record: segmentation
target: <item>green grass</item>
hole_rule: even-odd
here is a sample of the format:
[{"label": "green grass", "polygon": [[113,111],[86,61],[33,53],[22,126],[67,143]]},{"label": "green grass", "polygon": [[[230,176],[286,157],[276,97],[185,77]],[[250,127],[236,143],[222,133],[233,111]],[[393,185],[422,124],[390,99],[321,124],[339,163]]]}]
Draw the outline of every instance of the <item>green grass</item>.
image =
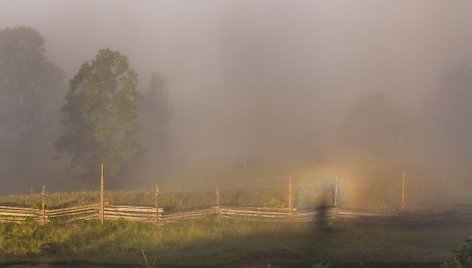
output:
[{"label": "green grass", "polygon": [[[246,206],[281,207],[287,207],[287,196],[286,189],[278,187],[250,190],[221,190],[221,205]],[[191,192],[183,192],[159,193],[159,202],[160,206],[165,208],[168,212],[176,210],[181,210],[193,208],[214,206],[215,202],[215,191],[193,191]],[[60,208],[95,203],[99,202],[99,192],[59,192],[57,193],[48,193],[46,196],[46,206],[49,208]],[[155,195],[153,192],[123,191],[109,191],[105,193],[105,200],[111,204],[152,206],[155,206]],[[38,207],[41,201],[41,196],[38,194],[29,194],[27,195],[16,195],[0,196],[0,205],[24,207]]]},{"label": "green grass", "polygon": [[464,222],[446,223],[419,227],[388,225],[376,226],[370,225],[366,226],[343,223],[321,226],[314,224],[302,224],[290,225],[283,223],[264,222],[229,219],[222,219],[219,226],[215,217],[204,220],[184,221],[157,227],[151,224],[125,221],[110,221],[101,226],[98,221],[82,222],[66,225],[50,225],[40,226],[33,223],[16,224],[12,223],[0,223],[0,259],[2,263],[28,262],[42,263],[57,262],[86,262],[128,265],[138,265],[142,258],[140,251],[142,247],[149,258],[158,257],[160,266],[173,265],[215,266],[242,261],[268,261],[282,266],[309,267],[314,263],[324,261],[340,265],[352,265],[347,267],[362,267],[362,264],[375,263],[384,265],[397,264],[438,265],[450,255],[451,250],[458,248],[470,225]]},{"label": "green grass", "polygon": [[[50,224],[41,226],[31,222],[21,224],[0,223],[0,264],[24,262],[43,263],[57,262],[90,263],[137,266],[142,259],[141,249],[145,250],[149,258],[158,257],[160,267],[171,266],[218,266],[231,263],[258,263],[261,267],[268,262],[284,267],[311,267],[313,263],[330,262],[336,267],[437,267],[450,256],[451,251],[460,247],[464,235],[469,231],[470,223],[458,221],[417,227],[392,225],[367,225],[340,223],[336,225],[318,226],[314,223],[290,225],[283,223],[222,219],[220,227],[214,217],[205,220],[183,221],[158,227],[151,224],[126,221],[110,221],[101,226],[98,221],[80,222],[67,225]],[[221,205],[280,207],[287,207],[287,188],[282,185],[269,188],[262,188],[234,190],[221,189]],[[167,212],[215,205],[215,191],[194,191],[190,192],[164,192],[159,194],[159,203]],[[296,188],[295,203],[299,208],[313,206],[324,202],[329,204],[332,199],[331,180],[323,181],[313,189],[300,187]],[[99,192],[47,193],[46,204],[48,208],[59,208],[99,202]],[[154,206],[154,192],[108,191],[105,195],[106,201],[113,204]],[[37,207],[41,200],[39,194],[0,196],[0,205],[28,207]],[[342,189],[341,198],[350,198],[347,189]],[[360,197],[362,194],[350,191]]]}]

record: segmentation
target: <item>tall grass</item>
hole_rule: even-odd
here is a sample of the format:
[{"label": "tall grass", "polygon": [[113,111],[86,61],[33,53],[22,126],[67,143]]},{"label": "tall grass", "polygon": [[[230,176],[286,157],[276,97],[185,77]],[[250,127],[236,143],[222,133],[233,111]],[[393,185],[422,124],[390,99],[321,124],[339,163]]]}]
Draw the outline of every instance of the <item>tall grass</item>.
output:
[{"label": "tall grass", "polygon": [[[280,188],[269,188],[250,190],[221,190],[221,205],[238,206],[275,207],[287,207],[287,196],[286,189]],[[159,205],[169,211],[203,207],[215,206],[215,191],[194,191],[190,192],[181,192],[159,193]],[[46,206],[49,208],[60,208],[95,203],[99,202],[99,192],[83,192],[64,192],[48,193],[46,196]],[[151,191],[147,192],[143,191],[109,191],[105,193],[105,201],[111,204],[153,206],[155,205],[155,194]],[[4,205],[24,207],[34,207],[39,205],[42,197],[38,194],[27,194],[25,195],[16,195],[0,196],[0,205]]]},{"label": "tall grass", "polygon": [[406,228],[399,226],[368,226],[341,224],[326,226],[319,226],[315,224],[291,224],[260,221],[241,220],[221,218],[221,225],[215,217],[202,220],[184,221],[158,226],[152,224],[121,220],[105,222],[103,226],[97,221],[79,222],[67,225],[52,224],[41,226],[32,222],[20,224],[10,223],[0,223],[0,262],[17,262],[21,261],[42,262],[86,262],[129,264],[136,265],[142,262],[142,249],[147,255],[158,258],[157,268],[161,265],[219,265],[247,259],[268,259],[273,263],[307,267],[322,260],[332,263],[357,263],[361,262],[392,263],[398,262],[413,263],[440,263],[446,259],[450,251],[460,244],[460,238],[469,227],[469,223],[442,224],[417,228]]}]

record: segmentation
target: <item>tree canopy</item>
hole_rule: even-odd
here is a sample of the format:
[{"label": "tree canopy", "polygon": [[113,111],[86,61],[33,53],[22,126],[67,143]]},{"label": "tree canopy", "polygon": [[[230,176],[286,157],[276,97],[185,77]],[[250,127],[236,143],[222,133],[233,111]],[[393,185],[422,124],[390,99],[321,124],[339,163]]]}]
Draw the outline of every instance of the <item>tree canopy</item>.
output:
[{"label": "tree canopy", "polygon": [[141,117],[145,130],[143,133],[143,143],[146,144],[147,152],[146,152],[148,159],[152,159],[154,163],[160,163],[161,168],[165,163],[169,153],[170,131],[170,122],[172,115],[172,108],[169,103],[168,89],[166,80],[161,74],[153,73],[150,79],[147,87],[143,94],[144,96],[142,104],[141,102],[140,111]]},{"label": "tree canopy", "polygon": [[457,164],[470,168],[470,155],[472,152],[472,146],[470,139],[472,132],[472,109],[470,102],[472,95],[472,67],[466,64],[460,64],[451,69],[445,70],[442,75],[440,89],[434,92],[433,99],[429,108],[428,112],[430,120],[431,134],[435,137],[435,141],[440,148],[448,157],[447,161],[454,162]]},{"label": "tree canopy", "polygon": [[103,162],[106,168],[108,177],[114,179],[114,183],[118,184],[120,179],[131,175],[134,167],[139,160],[142,153],[142,148],[138,141],[138,136],[141,126],[138,120],[138,109],[142,96],[137,89],[137,75],[134,70],[130,68],[128,58],[118,52],[108,49],[104,49],[99,51],[95,59],[91,62],[84,63],[78,72],[70,82],[70,88],[66,98],[66,102],[62,109],[65,134],[59,138],[56,144],[57,151],[61,153],[65,152],[71,155],[71,166],[80,168],[87,174],[97,174],[99,165]]},{"label": "tree canopy", "polygon": [[0,29],[0,135],[4,141],[2,153],[8,154],[8,159],[14,160],[30,158],[38,158],[39,154],[43,154],[43,160],[45,152],[50,151],[57,124],[57,116],[59,109],[59,102],[64,88],[64,72],[58,67],[47,60],[44,45],[44,39],[35,29],[27,27]]}]

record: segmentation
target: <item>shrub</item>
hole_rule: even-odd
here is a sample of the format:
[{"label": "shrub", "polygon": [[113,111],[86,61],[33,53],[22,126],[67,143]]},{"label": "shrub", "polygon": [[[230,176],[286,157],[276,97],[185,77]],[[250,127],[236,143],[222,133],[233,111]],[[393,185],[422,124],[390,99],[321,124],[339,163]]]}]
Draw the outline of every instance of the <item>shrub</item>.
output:
[{"label": "shrub", "polygon": [[331,264],[323,262],[317,262],[319,263],[314,263],[312,267],[313,268],[331,268],[332,266]]},{"label": "shrub", "polygon": [[270,208],[284,208],[285,206],[284,202],[278,199],[273,198],[266,203],[266,206]]},{"label": "shrub", "polygon": [[465,242],[464,244],[459,250],[455,251],[454,252],[452,257],[442,265],[442,268],[463,268],[472,267],[472,233],[469,233],[465,239],[464,238]]}]

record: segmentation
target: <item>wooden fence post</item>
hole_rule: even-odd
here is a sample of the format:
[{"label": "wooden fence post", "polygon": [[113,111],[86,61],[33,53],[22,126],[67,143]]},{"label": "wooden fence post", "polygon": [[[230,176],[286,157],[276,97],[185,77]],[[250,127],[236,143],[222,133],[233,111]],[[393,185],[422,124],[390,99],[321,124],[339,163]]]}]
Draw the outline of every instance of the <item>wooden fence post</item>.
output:
[{"label": "wooden fence post", "polygon": [[407,170],[403,169],[402,180],[402,186],[401,203],[401,210],[404,210],[405,208],[405,183],[406,175],[406,171]]},{"label": "wooden fence post", "polygon": [[215,196],[215,203],[218,210],[220,207],[220,195],[219,186],[216,187]]},{"label": "wooden fence post", "polygon": [[45,203],[45,185],[43,185],[42,188],[41,198],[42,200],[42,222],[41,222],[43,225],[46,224],[46,220]]},{"label": "wooden fence post", "polygon": [[334,207],[337,208],[338,206],[338,176],[335,177],[335,182],[334,197]]},{"label": "wooden fence post", "polygon": [[215,195],[216,211],[216,212],[218,216],[218,225],[220,225],[221,221],[220,203],[220,195],[219,186],[216,187]]},{"label": "wooden fence post", "polygon": [[159,184],[156,184],[155,189],[155,203],[156,211],[156,215],[155,222],[157,226],[159,222],[159,214],[158,197],[159,192],[158,185]]},{"label": "wooden fence post", "polygon": [[293,222],[293,204],[292,187],[292,183],[293,177],[291,176],[290,175],[289,180],[288,194],[289,216],[289,221],[292,222]]},{"label": "wooden fence post", "polygon": [[104,166],[102,162],[101,166],[101,170],[100,185],[100,219],[102,225],[104,222],[104,211],[105,207],[104,202]]}]

